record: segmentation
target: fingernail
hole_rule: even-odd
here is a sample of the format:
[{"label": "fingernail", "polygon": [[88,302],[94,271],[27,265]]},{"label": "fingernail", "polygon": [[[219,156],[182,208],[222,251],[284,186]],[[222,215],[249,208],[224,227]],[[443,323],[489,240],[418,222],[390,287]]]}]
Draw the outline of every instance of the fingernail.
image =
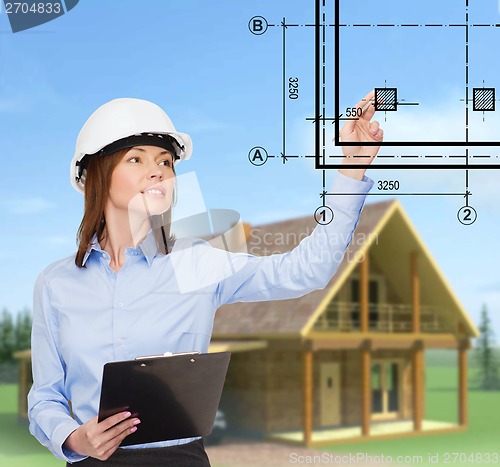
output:
[{"label": "fingernail", "polygon": [[131,412],[125,412],[124,414],[124,418],[127,418],[131,416]]},{"label": "fingernail", "polygon": [[137,427],[135,426],[131,428],[130,432],[132,432],[132,433],[136,431],[137,429]]},{"label": "fingernail", "polygon": [[134,420],[133,424],[136,425],[142,422],[138,419],[136,420]]}]

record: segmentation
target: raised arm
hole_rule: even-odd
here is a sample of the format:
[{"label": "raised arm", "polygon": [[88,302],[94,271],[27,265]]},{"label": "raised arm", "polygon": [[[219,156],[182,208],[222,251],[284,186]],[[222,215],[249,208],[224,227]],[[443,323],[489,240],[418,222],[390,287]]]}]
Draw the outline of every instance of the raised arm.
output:
[{"label": "raised arm", "polygon": [[[380,127],[377,121],[370,122],[375,113],[374,96],[374,90],[372,90],[354,107],[357,108],[365,109],[357,120],[347,120],[340,130],[340,139],[344,142],[381,142],[383,139],[383,131]],[[338,170],[345,175],[349,176],[358,180],[362,180],[366,170],[373,160],[381,147],[379,146],[342,146],[344,157],[342,163],[346,167]],[[350,168],[353,164],[366,166],[363,168]]]},{"label": "raised arm", "polygon": [[[361,146],[361,142],[380,142],[383,138],[383,131],[376,121],[370,121],[375,111],[373,103],[374,91],[370,91],[355,107],[365,109],[359,119],[346,121],[340,132],[343,141],[360,142],[359,146],[343,147],[344,156],[342,163],[345,167],[338,170],[329,191],[336,193],[352,193],[352,196],[327,196],[325,203],[334,213],[334,219],[327,225],[317,225],[309,237],[304,238],[291,252],[262,257],[240,253],[234,254],[214,253],[218,260],[213,264],[223,264],[223,269],[234,271],[230,274],[218,273],[225,278],[219,282],[216,295],[216,307],[228,303],[296,298],[326,286],[340,265],[358,222],[367,194],[374,184],[372,180],[364,175],[367,167],[372,162],[379,150],[380,146]],[[353,164],[366,166],[361,168],[350,168]]]}]

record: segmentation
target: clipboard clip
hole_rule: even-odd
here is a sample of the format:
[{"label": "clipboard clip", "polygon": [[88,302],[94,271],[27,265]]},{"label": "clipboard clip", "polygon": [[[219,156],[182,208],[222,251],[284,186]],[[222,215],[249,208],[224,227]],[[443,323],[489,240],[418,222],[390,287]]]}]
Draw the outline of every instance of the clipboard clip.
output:
[{"label": "clipboard clip", "polygon": [[191,352],[180,352],[174,353],[170,352],[166,352],[162,354],[153,355],[145,356],[139,356],[134,359],[136,360],[148,359],[153,358],[162,358],[174,356],[185,355],[191,355],[200,354],[200,352],[198,351],[195,351]]}]

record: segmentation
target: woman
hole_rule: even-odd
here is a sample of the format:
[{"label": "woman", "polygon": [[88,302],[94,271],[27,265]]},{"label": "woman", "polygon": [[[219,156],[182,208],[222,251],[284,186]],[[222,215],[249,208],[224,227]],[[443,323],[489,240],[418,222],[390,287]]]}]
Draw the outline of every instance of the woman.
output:
[{"label": "woman", "polygon": [[[285,254],[260,257],[241,253],[227,253],[200,239],[174,240],[170,235],[171,208],[175,201],[175,163],[191,156],[191,140],[188,135],[177,132],[165,111],[150,102],[137,99],[115,99],[98,108],[80,131],[71,168],[71,184],[85,196],[84,215],[78,232],[79,244],[77,253],[49,265],[38,277],[34,292],[32,341],[33,385],[27,398],[31,433],[59,459],[88,466],[99,465],[104,461],[111,466],[134,465],[210,466],[201,436],[118,448],[123,438],[140,429],[140,420],[125,411],[97,423],[97,417],[103,365],[107,362],[133,359],[137,356],[194,350],[207,353],[216,309],[227,303],[294,298],[325,287],[339,266],[359,219],[366,195],[374,183],[364,175],[366,168],[350,168],[349,164],[369,165],[379,150],[377,146],[346,148],[342,167],[336,175],[330,191],[354,193],[350,196],[327,197],[326,203],[335,211],[334,219],[327,225],[320,225],[293,250]],[[383,133],[377,122],[370,122],[375,110],[371,105],[360,119],[347,121],[341,131],[342,141],[382,141]],[[361,107],[374,96],[372,90],[356,107]]]}]

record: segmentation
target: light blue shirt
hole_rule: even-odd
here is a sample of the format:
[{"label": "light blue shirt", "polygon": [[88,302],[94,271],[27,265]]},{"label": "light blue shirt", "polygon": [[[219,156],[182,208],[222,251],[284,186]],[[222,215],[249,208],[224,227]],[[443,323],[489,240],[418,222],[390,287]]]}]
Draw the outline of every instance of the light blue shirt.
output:
[{"label": "light blue shirt", "polygon": [[[125,249],[126,261],[117,273],[109,267],[110,257],[96,241],[84,257],[86,269],[75,266],[75,254],[49,265],[38,277],[34,290],[32,342],[33,385],[28,396],[29,429],[32,434],[58,458],[70,462],[80,461],[86,458],[61,447],[71,432],[98,414],[103,366],[107,362],[134,359],[138,356],[169,352],[198,351],[205,354],[208,350],[216,311],[223,304],[296,298],[326,286],[340,265],[358,222],[366,197],[375,182],[366,176],[360,181],[336,172],[330,192],[354,194],[327,196],[325,203],[334,211],[334,219],[327,225],[319,225],[290,252],[265,256],[226,252],[199,238],[177,239],[169,255],[158,254],[152,230],[138,248]],[[187,443],[200,437],[189,438],[129,446],[128,449],[161,447]],[[68,400],[72,403],[74,418],[70,416]]]}]

